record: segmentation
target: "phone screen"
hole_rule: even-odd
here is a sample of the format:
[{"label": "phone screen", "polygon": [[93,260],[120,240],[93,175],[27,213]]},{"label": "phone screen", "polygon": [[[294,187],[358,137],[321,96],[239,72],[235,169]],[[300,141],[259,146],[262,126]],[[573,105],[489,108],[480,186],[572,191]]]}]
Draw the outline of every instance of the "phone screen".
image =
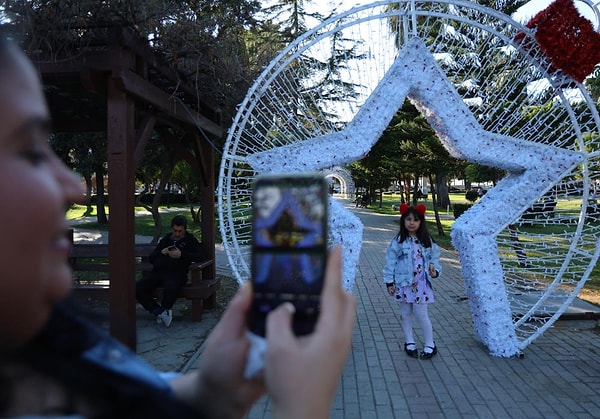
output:
[{"label": "phone screen", "polygon": [[318,316],[320,308],[320,295],[322,288],[327,255],[327,214],[328,200],[326,180],[320,174],[286,174],[261,176],[255,180],[252,199],[253,218],[252,243],[252,276],[254,297],[249,316],[249,329],[258,335],[265,336],[265,320],[268,313],[283,302],[291,302],[297,308],[293,321],[294,332],[298,335],[311,333]]}]

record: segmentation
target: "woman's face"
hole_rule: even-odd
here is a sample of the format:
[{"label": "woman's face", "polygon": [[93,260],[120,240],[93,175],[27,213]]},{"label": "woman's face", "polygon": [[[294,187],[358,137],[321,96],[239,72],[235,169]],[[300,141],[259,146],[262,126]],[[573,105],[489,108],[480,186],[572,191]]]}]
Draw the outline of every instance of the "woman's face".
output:
[{"label": "woman's face", "polygon": [[58,158],[49,147],[48,138],[49,115],[37,74],[25,56],[19,52],[12,52],[7,56],[0,57],[0,196],[0,220],[3,238],[0,242],[0,348],[9,349],[28,340],[39,331],[46,321],[54,304],[65,298],[71,289],[72,277],[67,260],[70,243],[67,236],[69,226],[64,217],[65,210],[71,202],[80,202],[83,196],[83,189],[79,180]]}]

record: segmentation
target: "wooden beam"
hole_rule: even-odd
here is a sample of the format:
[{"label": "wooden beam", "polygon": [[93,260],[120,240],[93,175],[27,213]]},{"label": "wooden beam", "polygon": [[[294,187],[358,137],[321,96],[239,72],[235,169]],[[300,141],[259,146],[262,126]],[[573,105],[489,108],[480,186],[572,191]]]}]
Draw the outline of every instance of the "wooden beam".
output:
[{"label": "wooden beam", "polygon": [[[109,78],[107,93],[108,176],[109,180],[108,188],[110,197],[109,234],[109,277],[111,281],[109,291],[110,308],[109,309],[110,333],[135,351],[136,345],[136,304],[135,281],[135,224],[134,207],[135,203],[134,162],[134,101],[113,80]],[[118,54],[122,51],[114,51]]]},{"label": "wooden beam", "polygon": [[52,117],[52,131],[55,133],[66,132],[70,133],[85,132],[102,132],[106,131],[106,121],[97,119],[81,120],[75,120],[61,117],[59,113]]},{"label": "wooden beam", "polygon": [[136,143],[135,151],[134,156],[134,163],[136,169],[139,167],[146,145],[153,131],[156,124],[157,119],[155,113],[151,111],[148,111],[144,119],[141,123],[141,127]]},{"label": "wooden beam", "polygon": [[78,74],[85,69],[92,69],[95,71],[110,71],[113,64],[111,61],[111,54],[107,51],[102,51],[95,50],[82,52],[71,59],[63,60],[58,62],[46,61],[38,61],[33,63],[44,80],[56,77],[64,77],[65,74],[73,74],[75,78],[78,78]]},{"label": "wooden beam", "polygon": [[106,96],[106,89],[107,77],[106,72],[98,71],[90,69],[83,69],[80,73],[80,79],[82,85],[87,91],[95,93],[102,96]]},{"label": "wooden beam", "polygon": [[[214,151],[211,145],[206,141],[200,141],[200,152],[197,156],[198,159],[203,158],[203,161],[199,163],[207,168],[206,173],[207,177],[200,189],[201,221],[202,242],[206,251],[209,252],[208,257],[215,261],[215,241],[216,237],[215,228],[215,181],[214,158]],[[216,276],[215,263],[210,268],[208,275],[212,278]]]},{"label": "wooden beam", "polygon": [[112,77],[118,87],[140,100],[144,101],[159,109],[171,117],[189,124],[199,127],[211,136],[219,138],[223,135],[223,129],[209,119],[199,114],[192,109],[188,107],[176,98],[166,93],[126,68],[120,68],[114,72]]},{"label": "wooden beam", "polygon": [[205,101],[198,97],[198,91],[187,83],[182,75],[177,71],[161,56],[155,53],[147,43],[129,29],[124,27],[116,28],[121,31],[118,36],[122,45],[133,51],[137,54],[150,66],[156,69],[161,74],[175,84],[186,94],[191,96],[197,101],[207,108],[212,109]]},{"label": "wooden beam", "polygon": [[209,146],[204,148],[202,144],[207,142],[207,140],[202,141],[198,132],[194,130],[193,135],[193,147],[198,169],[200,172],[205,186],[209,186],[211,175],[210,173],[214,170],[213,166],[209,162],[213,161],[210,155],[205,155],[207,150],[209,154],[213,154],[213,150],[210,144],[206,144]]}]

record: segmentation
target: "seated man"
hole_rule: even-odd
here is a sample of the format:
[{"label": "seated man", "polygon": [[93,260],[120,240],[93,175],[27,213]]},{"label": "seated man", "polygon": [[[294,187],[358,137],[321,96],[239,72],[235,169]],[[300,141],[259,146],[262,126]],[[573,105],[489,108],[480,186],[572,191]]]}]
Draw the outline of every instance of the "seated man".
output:
[{"label": "seated man", "polygon": [[[150,261],[153,265],[153,271],[145,272],[142,278],[136,283],[136,297],[139,303],[148,311],[157,317],[157,322],[169,327],[172,321],[172,308],[181,289],[186,284],[189,265],[193,262],[201,259],[201,245],[192,234],[187,232],[187,220],[184,216],[178,215],[171,220],[171,232],[165,235],[158,243],[156,247],[149,257]],[[157,287],[163,287],[163,293],[160,306],[154,297],[154,293]]]}]

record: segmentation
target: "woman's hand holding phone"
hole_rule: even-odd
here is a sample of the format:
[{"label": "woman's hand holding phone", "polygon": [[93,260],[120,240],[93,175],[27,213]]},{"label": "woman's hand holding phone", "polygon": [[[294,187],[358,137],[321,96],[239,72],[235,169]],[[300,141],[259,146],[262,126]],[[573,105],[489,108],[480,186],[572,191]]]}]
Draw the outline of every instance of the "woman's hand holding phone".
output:
[{"label": "woman's hand holding phone", "polygon": [[[341,248],[337,247],[330,252],[321,299],[322,305],[321,313],[313,333],[301,336],[295,335],[292,328],[293,305],[285,302],[267,316],[268,344],[264,374],[251,379],[245,378],[243,372],[249,348],[245,318],[250,307],[252,294],[250,284],[243,284],[207,340],[199,368],[192,373],[176,378],[172,383],[177,397],[201,408],[204,414],[223,417],[241,417],[264,392],[266,386],[272,400],[274,417],[287,419],[328,417],[340,376],[350,350],[353,327],[355,323],[355,298],[343,290],[341,284]],[[230,361],[222,363],[224,356]],[[211,407],[207,412],[206,405]]]},{"label": "woman's hand holding phone", "polygon": [[[259,396],[265,385],[272,401],[274,417],[287,419],[327,417],[351,346],[352,331],[355,321],[355,298],[342,289],[341,248],[336,247],[327,255],[327,186],[320,175],[290,175],[284,176],[269,176],[258,178],[253,187],[253,226],[252,301],[248,300],[250,288],[242,288],[209,337],[198,372],[201,393],[208,392],[208,399],[217,400],[215,394],[232,393],[234,403],[217,403],[217,405],[230,405],[228,417],[238,416],[249,408],[251,402]],[[242,357],[245,362],[251,349],[246,327],[239,324],[243,313],[248,321],[249,330],[258,336],[266,336],[266,349],[263,372],[248,378],[241,370]],[[221,359],[224,353],[231,362],[225,364],[212,362],[211,359]],[[302,281],[291,281],[296,275]]]},{"label": "woman's hand holding phone", "polygon": [[296,336],[291,327],[294,308],[291,303],[285,303],[270,313],[267,319],[267,343],[266,364],[264,373],[268,393],[272,398],[274,417],[297,418],[327,417],[337,388],[340,376],[351,347],[352,330],[355,323],[356,302],[354,297],[342,289],[341,282],[341,247],[336,247],[330,252],[326,270],[324,287],[321,297],[321,311],[314,332],[308,335]]}]

